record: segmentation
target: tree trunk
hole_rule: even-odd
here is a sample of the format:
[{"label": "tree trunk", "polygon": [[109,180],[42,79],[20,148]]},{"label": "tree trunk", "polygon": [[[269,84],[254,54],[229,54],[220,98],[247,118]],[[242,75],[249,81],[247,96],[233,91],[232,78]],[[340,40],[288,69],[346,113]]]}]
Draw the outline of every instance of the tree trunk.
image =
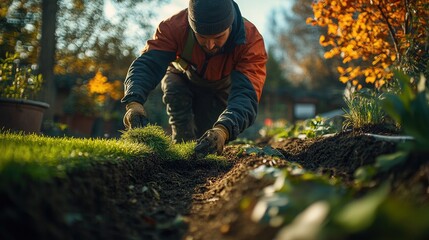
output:
[{"label": "tree trunk", "polygon": [[55,35],[57,19],[58,1],[56,0],[42,0],[42,30],[40,45],[41,48],[38,60],[39,69],[39,73],[42,74],[44,81],[40,96],[41,100],[49,104],[50,108],[45,112],[44,119],[46,121],[53,121],[54,116],[56,89],[54,78],[55,53],[56,49],[56,37]]}]

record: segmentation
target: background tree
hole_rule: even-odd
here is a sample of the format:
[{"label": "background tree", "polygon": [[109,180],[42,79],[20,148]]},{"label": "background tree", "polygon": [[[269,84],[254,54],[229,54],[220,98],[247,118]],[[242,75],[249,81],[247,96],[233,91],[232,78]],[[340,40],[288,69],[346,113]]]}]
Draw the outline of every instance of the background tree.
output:
[{"label": "background tree", "polygon": [[290,87],[291,83],[286,77],[285,75],[285,71],[282,65],[282,58],[278,56],[275,52],[276,51],[274,47],[269,45],[268,50],[268,58],[266,66],[266,73],[267,71],[266,81],[264,87],[266,89],[274,89],[285,88]]},{"label": "background tree", "polygon": [[365,82],[373,84],[378,88],[392,78],[391,66],[397,66],[409,74],[422,73],[428,74],[427,63],[429,59],[428,47],[429,33],[429,3],[425,0],[360,0],[356,1],[338,0],[321,0],[313,3],[314,18],[307,19],[307,23],[327,28],[327,33],[320,36],[320,45],[331,48],[324,53],[325,58],[332,58],[338,55],[342,60],[342,66],[338,66],[338,71],[341,75],[340,81],[344,83],[349,82],[358,87],[362,86]]},{"label": "background tree", "polygon": [[276,54],[274,47],[268,47],[268,60],[266,66],[267,74],[264,87],[264,90],[261,98],[259,114],[263,119],[267,118],[276,119],[284,118],[285,105],[282,102],[281,96],[284,95],[284,92],[289,90],[292,88],[291,83],[285,76],[285,71],[282,65],[282,61],[281,57]]},{"label": "background tree", "polygon": [[[93,72],[95,68],[103,68],[104,71],[110,71],[116,75],[124,76],[131,60],[135,58],[138,49],[143,47],[145,39],[147,39],[152,28],[150,24],[150,20],[154,14],[153,10],[156,5],[166,0],[112,0],[108,1],[102,0],[82,0],[66,1],[60,1],[59,24],[57,32],[58,42],[58,61],[57,72],[64,73],[79,71],[84,73]],[[75,64],[76,60],[85,64]]]},{"label": "background tree", "polygon": [[[41,98],[52,106],[54,105],[56,94],[56,88],[54,80],[55,51],[56,42],[55,33],[57,22],[56,20],[58,8],[58,4],[57,0],[42,0],[42,24],[41,31],[40,52],[38,61],[39,65],[39,71],[42,75],[44,80],[44,86],[41,92]],[[46,119],[53,120],[54,116],[54,112],[53,108],[50,108],[45,112],[44,117]]]},{"label": "background tree", "polygon": [[334,79],[338,79],[338,75],[335,69],[336,60],[327,60],[323,58],[324,48],[317,43],[320,35],[325,31],[321,28],[314,28],[305,23],[306,19],[313,14],[311,0],[305,0],[301,1],[294,1],[290,3],[290,7],[274,10],[269,19],[271,33],[274,37],[274,44],[276,51],[281,53],[283,65],[287,78],[296,85],[315,90],[325,88],[337,88],[341,86]]}]

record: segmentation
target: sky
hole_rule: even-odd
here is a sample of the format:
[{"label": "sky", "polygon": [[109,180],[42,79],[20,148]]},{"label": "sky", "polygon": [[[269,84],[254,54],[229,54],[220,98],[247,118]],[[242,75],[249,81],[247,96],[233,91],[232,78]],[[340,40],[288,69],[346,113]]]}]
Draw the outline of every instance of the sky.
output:
[{"label": "sky", "polygon": [[[254,24],[258,29],[265,39],[267,39],[270,37],[266,20],[271,10],[279,7],[280,6],[286,6],[288,0],[235,0],[239,7],[243,16]],[[154,20],[153,24],[158,24],[162,20],[169,17],[174,14],[183,9],[188,7],[189,0],[170,0],[170,3],[166,4],[163,4],[157,12],[158,17]]]}]

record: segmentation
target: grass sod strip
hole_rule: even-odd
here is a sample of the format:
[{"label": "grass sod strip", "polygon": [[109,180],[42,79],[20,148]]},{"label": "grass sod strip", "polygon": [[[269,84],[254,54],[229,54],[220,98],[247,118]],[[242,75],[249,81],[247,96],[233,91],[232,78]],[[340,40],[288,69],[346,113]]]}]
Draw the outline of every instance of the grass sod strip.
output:
[{"label": "grass sod strip", "polygon": [[[145,157],[152,154],[156,155],[161,159],[169,161],[186,160],[195,161],[194,152],[195,142],[189,142],[178,144],[173,144],[170,137],[158,126],[153,125],[143,128],[133,129],[124,133],[121,139],[95,139],[89,138],[85,139],[66,137],[50,137],[38,135],[28,135],[0,131],[0,183],[15,181],[23,181],[23,176],[28,176],[33,179],[48,179],[54,176],[63,176],[65,172],[77,168],[83,168],[108,161],[113,162]],[[222,167],[226,164],[226,160],[212,155],[208,155],[205,160]]]},{"label": "grass sod strip", "polygon": [[162,128],[159,126],[154,125],[150,125],[144,128],[131,129],[130,131],[125,131],[122,136],[122,140],[129,142],[137,143],[146,145],[150,151],[155,153],[161,158],[167,160],[189,159],[193,157],[195,142],[192,141],[178,144],[174,144],[170,136],[166,135]]},{"label": "grass sod strip", "polygon": [[177,162],[185,167],[189,164],[201,163],[210,165],[214,167],[218,167],[222,168],[231,165],[225,157],[213,154],[209,154],[205,157],[201,159],[197,159],[194,150],[196,143],[195,141],[183,142],[174,144],[170,136],[166,135],[162,128],[160,126],[150,125],[144,128],[139,128],[124,132],[121,139],[131,142],[144,144],[161,159],[172,162]]},{"label": "grass sod strip", "polygon": [[68,170],[75,168],[81,168],[90,166],[91,164],[109,161],[118,161],[138,157],[150,153],[149,148],[145,145],[121,140],[93,139],[87,139],[48,137],[37,135],[28,135],[9,133],[0,133],[0,181],[6,180],[7,181],[20,180],[22,176],[26,175],[36,179],[48,179],[54,176],[62,176]]}]

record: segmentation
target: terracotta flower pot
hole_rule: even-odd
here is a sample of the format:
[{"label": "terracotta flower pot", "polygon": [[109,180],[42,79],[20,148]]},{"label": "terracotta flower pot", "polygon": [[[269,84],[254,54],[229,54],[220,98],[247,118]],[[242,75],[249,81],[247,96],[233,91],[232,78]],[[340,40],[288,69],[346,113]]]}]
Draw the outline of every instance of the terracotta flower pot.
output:
[{"label": "terracotta flower pot", "polygon": [[22,131],[26,133],[40,133],[43,116],[45,110],[49,108],[49,104],[43,102],[30,100],[0,98],[0,128],[7,130]]}]

